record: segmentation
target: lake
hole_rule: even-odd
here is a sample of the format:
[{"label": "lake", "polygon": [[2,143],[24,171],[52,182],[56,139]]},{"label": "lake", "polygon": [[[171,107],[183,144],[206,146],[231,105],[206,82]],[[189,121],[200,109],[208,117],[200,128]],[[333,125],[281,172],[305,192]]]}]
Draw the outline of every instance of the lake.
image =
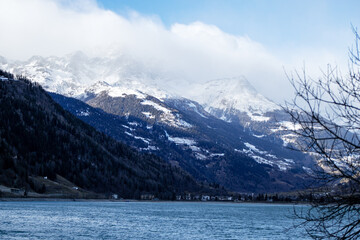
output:
[{"label": "lake", "polygon": [[[295,229],[291,228],[296,221],[291,218],[294,205],[267,204],[250,204],[187,202],[84,202],[58,201],[42,201],[16,202],[0,202],[0,239],[108,239],[258,239],[306,239],[307,237],[303,229]],[[295,206],[295,208],[308,208],[305,206]]]}]

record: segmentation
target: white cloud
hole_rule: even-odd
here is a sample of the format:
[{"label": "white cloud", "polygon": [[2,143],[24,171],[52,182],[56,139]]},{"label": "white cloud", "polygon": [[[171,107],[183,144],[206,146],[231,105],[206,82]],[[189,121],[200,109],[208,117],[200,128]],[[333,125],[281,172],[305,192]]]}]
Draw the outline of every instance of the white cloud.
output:
[{"label": "white cloud", "polygon": [[290,60],[298,64],[297,58],[293,61],[292,56],[279,58],[275,54],[271,53],[261,44],[246,36],[236,36],[225,33],[215,26],[197,22],[188,25],[182,24],[174,24],[168,30],[158,18],[145,17],[133,12],[128,19],[111,11],[100,8],[95,1],[85,0],[72,1],[68,0],[0,0],[0,28],[2,33],[0,39],[0,55],[13,59],[26,59],[34,55],[48,56],[52,55],[61,56],[79,50],[91,55],[104,55],[110,50],[129,55],[156,71],[165,72],[174,81],[167,84],[179,87],[178,81],[183,81],[180,91],[186,91],[186,83],[197,82],[202,82],[213,79],[243,75],[264,95],[278,102],[292,95],[292,91],[284,75],[283,67],[292,70],[300,65],[291,65]]}]

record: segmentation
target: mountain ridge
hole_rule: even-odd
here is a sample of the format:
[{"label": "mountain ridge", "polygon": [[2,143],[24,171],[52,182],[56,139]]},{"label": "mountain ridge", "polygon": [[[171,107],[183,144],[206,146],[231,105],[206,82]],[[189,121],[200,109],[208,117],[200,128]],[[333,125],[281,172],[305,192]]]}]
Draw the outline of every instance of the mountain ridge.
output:
[{"label": "mountain ridge", "polygon": [[[115,59],[92,59],[80,54],[79,58],[80,63],[85,59],[88,65],[102,63],[84,75],[92,77],[91,83],[76,90],[77,95],[71,90],[65,99],[51,94],[63,107],[99,130],[111,135],[110,129],[116,129],[109,123],[122,125],[115,132],[122,134],[120,138],[114,137],[142,151],[150,152],[162,157],[171,164],[180,166],[189,172],[199,180],[219,183],[233,190],[240,191],[285,191],[300,188],[300,182],[306,181],[306,172],[311,164],[311,160],[286,150],[286,146],[296,139],[291,135],[289,120],[277,105],[256,92],[246,79],[242,77],[212,80],[203,86],[198,84],[189,95],[193,95],[194,99],[202,97],[198,102],[172,94],[149,84],[156,81],[157,75],[152,79],[149,73],[138,73],[141,69],[130,67],[126,77],[121,72],[128,67]],[[50,65],[44,66],[30,66],[26,65],[13,65],[12,71],[25,74],[29,72],[45,74],[49,72],[56,74],[58,70],[52,69]],[[90,108],[79,103],[75,104],[68,97],[76,97],[92,107],[102,109],[104,113],[100,113],[102,120],[107,121],[103,124],[91,120],[93,110],[85,110]],[[254,175],[241,175],[241,168],[254,167],[262,170],[252,171]],[[54,77],[49,76],[42,79],[52,84],[61,78],[61,74]],[[258,176],[260,185],[254,179],[256,171],[264,172]],[[102,75],[107,64],[111,67],[107,72],[112,74]],[[60,88],[57,93],[64,94],[64,88]],[[122,119],[119,123],[112,121],[120,117]],[[295,178],[291,177],[292,171],[296,171]],[[94,70],[103,69],[92,76]],[[45,89],[52,91],[52,88],[45,85]],[[75,85],[82,81],[74,79]],[[147,83],[146,76],[151,78]],[[104,112],[111,115],[105,117]],[[240,172],[233,172],[233,168]],[[84,68],[79,72],[88,70]]]},{"label": "mountain ridge", "polygon": [[171,166],[155,155],[147,154],[142,154],[98,131],[66,111],[49,96],[39,85],[21,77],[16,79],[10,74],[0,71],[0,76],[4,76],[0,82],[0,103],[2,107],[0,113],[0,183],[10,187],[23,188],[27,190],[39,191],[39,188],[34,188],[33,178],[39,176],[53,180],[60,176],[70,181],[77,186],[87,190],[102,193],[116,193],[125,198],[134,198],[139,199],[141,194],[150,193],[161,199],[173,199],[176,193],[203,191],[207,189],[202,187],[189,175],[179,168]]},{"label": "mountain ridge", "polygon": [[[301,154],[298,156],[293,152],[283,147],[281,142],[274,144],[274,139],[266,137],[261,138],[235,124],[222,121],[205,112],[200,105],[194,110],[195,102],[174,99],[165,101],[166,107],[170,109],[176,109],[178,115],[192,126],[187,128],[174,127],[160,122],[152,122],[141,114],[141,102],[130,105],[128,109],[121,110],[116,106],[123,106],[126,101],[134,102],[131,96],[116,98],[105,96],[97,96],[99,103],[108,105],[108,107],[94,108],[99,106],[94,105],[90,106],[81,101],[52,93],[52,97],[66,109],[81,119],[113,137],[134,147],[141,151],[150,152],[162,157],[172,164],[183,168],[200,181],[219,183],[232,190],[244,192],[275,191],[284,191],[300,188],[306,174],[302,168]],[[292,173],[296,168],[298,173],[303,172],[295,178],[291,177]],[[271,178],[278,179],[279,183],[270,181]],[[287,181],[287,183],[280,183],[280,179]],[[153,110],[152,114],[156,115],[156,109]],[[130,115],[124,114],[130,110]],[[252,174],[246,173],[245,168]],[[272,159],[268,162],[265,158]],[[152,111],[149,105],[148,111]],[[101,99],[103,97],[108,100]]]}]

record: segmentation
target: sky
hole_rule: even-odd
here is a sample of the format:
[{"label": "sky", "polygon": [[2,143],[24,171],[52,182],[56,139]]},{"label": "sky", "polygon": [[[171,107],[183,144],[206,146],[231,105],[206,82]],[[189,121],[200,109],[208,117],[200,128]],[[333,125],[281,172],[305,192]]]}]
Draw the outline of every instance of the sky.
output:
[{"label": "sky", "polygon": [[[345,75],[348,64],[348,50],[354,43],[354,37],[351,26],[360,27],[360,1],[290,0],[161,0],[117,0],[0,0],[0,28],[2,32],[0,39],[0,56],[15,60],[24,60],[34,55],[49,56],[61,56],[80,50],[90,55],[106,55],[109,51],[128,54],[156,71],[167,72],[174,86],[180,85],[179,81],[188,83],[195,82],[199,83],[224,77],[243,76],[262,94],[278,103],[290,98],[293,92],[286,75],[305,69],[308,75],[316,79],[321,76],[321,72],[329,64],[336,66]],[[185,87],[178,91],[186,91]]]}]

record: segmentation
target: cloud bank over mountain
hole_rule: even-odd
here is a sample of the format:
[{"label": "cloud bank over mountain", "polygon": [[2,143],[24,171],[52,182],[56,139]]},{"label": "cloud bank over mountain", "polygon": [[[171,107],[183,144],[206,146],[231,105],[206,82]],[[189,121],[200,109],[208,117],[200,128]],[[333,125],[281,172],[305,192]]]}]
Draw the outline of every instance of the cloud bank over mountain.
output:
[{"label": "cloud bank over mountain", "polygon": [[[81,51],[90,56],[107,56],[112,57],[120,54],[129,56],[142,64],[154,72],[164,76],[162,84],[168,84],[170,88],[175,88],[186,95],[188,85],[195,82],[202,83],[212,79],[237,76],[244,76],[254,85],[257,90],[266,96],[278,102],[291,96],[292,92],[283,69],[293,70],[296,66],[292,65],[291,58],[278,57],[264,46],[247,36],[236,36],[224,32],[216,26],[200,22],[194,22],[190,24],[184,24],[176,23],[167,29],[157,16],[143,16],[135,12],[130,12],[126,17],[100,7],[96,1],[86,0],[71,1],[67,0],[0,0],[0,9],[4,9],[0,15],[0,28],[3,34],[0,43],[0,55],[13,60],[24,60],[34,55],[49,56],[61,56],[77,51]],[[317,64],[329,62],[333,57],[330,53],[326,53],[327,60],[316,57]],[[292,62],[298,64],[298,60]]]}]

